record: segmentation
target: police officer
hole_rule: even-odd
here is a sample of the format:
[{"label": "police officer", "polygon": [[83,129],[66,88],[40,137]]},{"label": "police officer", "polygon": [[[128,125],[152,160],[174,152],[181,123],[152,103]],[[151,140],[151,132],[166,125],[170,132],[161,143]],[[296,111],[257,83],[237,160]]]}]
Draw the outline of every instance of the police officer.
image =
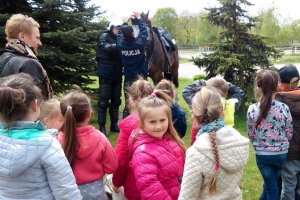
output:
[{"label": "police officer", "polygon": [[138,79],[138,76],[141,76],[147,79],[148,69],[148,63],[146,57],[145,51],[145,47],[147,42],[148,35],[147,26],[145,22],[141,18],[140,13],[134,11],[134,14],[127,18],[126,23],[131,19],[135,21],[139,28],[139,33],[137,37],[134,37],[134,34],[132,26],[124,25],[120,28],[120,32],[117,36],[117,47],[121,50],[122,58],[122,62],[124,69],[124,77],[125,75],[124,84],[124,91],[126,104],[123,113],[123,118],[130,114],[127,107],[128,96],[126,94],[126,88],[131,85],[134,81]]},{"label": "police officer", "polygon": [[112,132],[119,132],[118,121],[119,107],[121,104],[122,73],[122,66],[121,55],[120,51],[116,47],[116,35],[118,32],[119,26],[112,24],[108,30],[99,34],[98,44],[97,47],[96,58],[98,65],[97,76],[99,76],[99,89],[98,112],[98,120],[99,128],[101,132],[108,136],[108,133],[105,126],[106,122],[106,118],[107,108],[109,108],[109,113],[111,121],[110,130]]}]

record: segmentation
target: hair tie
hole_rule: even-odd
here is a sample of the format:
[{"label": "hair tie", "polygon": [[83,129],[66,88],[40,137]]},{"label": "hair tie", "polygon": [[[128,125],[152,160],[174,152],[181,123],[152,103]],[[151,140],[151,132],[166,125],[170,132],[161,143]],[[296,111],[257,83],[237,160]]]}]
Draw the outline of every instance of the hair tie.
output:
[{"label": "hair tie", "polygon": [[154,92],[152,92],[150,96],[153,97],[157,97],[156,93]]},{"label": "hair tie", "polygon": [[218,171],[220,166],[219,163],[215,163],[215,170]]},{"label": "hair tie", "polygon": [[71,106],[67,106],[67,110],[72,110],[72,107]]}]

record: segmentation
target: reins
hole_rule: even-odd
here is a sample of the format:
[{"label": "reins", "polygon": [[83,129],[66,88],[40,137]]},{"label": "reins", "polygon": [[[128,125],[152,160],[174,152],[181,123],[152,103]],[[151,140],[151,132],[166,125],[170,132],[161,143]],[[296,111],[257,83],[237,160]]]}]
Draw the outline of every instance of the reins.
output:
[{"label": "reins", "polygon": [[156,46],[155,43],[153,33],[154,35],[153,31],[154,33],[152,26],[148,28],[150,28],[150,30],[149,30],[151,34],[151,38],[153,45],[152,44],[153,48],[152,51],[151,56],[148,63],[148,70],[150,70],[152,63],[153,65],[154,57],[154,51]]}]

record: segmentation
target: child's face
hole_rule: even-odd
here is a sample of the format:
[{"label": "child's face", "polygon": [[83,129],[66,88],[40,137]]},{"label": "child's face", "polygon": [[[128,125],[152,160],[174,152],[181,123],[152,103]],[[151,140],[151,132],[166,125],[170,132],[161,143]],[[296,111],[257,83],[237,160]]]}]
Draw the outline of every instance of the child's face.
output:
[{"label": "child's face", "polygon": [[45,119],[44,121],[44,125],[45,125],[47,129],[55,129],[60,130],[64,122],[64,117],[63,119],[62,113],[61,115],[60,113],[55,115],[51,118]]},{"label": "child's face", "polygon": [[142,129],[147,133],[152,136],[158,138],[162,138],[163,136],[166,132],[168,128],[168,119],[167,114],[164,108],[160,107],[161,108],[157,108],[149,110],[145,117],[143,121],[143,125]]}]

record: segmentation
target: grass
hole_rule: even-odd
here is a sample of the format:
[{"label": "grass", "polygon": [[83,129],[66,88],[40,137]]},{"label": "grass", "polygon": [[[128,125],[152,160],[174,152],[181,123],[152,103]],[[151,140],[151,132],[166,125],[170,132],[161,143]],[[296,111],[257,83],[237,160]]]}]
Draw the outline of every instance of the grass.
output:
[{"label": "grass", "polygon": [[283,64],[296,63],[300,63],[300,54],[284,54],[282,57],[273,62],[273,64]]}]

